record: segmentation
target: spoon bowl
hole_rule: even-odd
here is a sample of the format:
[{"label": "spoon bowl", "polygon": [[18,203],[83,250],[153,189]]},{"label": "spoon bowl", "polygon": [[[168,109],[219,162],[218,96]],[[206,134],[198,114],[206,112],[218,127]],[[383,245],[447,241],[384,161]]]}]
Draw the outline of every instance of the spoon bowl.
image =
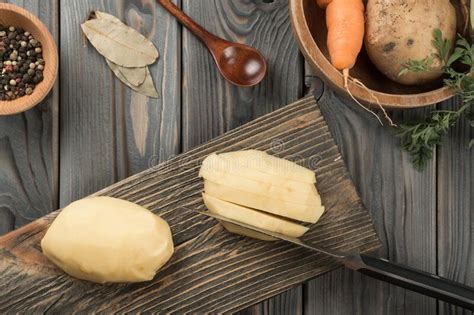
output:
[{"label": "spoon bowl", "polygon": [[211,53],[222,76],[231,83],[238,86],[248,87],[256,85],[262,81],[266,74],[267,70],[267,64],[265,59],[260,52],[253,48],[246,45],[227,41],[212,34],[199,25],[169,0],[157,0],[166,10],[174,16],[197,37],[203,42]]},{"label": "spoon bowl", "polygon": [[262,81],[265,76],[267,68],[267,64],[264,58],[257,50],[245,45],[232,43],[228,42],[225,48],[217,53],[217,55],[212,51],[215,60],[219,70],[226,80],[238,86],[253,86]]}]

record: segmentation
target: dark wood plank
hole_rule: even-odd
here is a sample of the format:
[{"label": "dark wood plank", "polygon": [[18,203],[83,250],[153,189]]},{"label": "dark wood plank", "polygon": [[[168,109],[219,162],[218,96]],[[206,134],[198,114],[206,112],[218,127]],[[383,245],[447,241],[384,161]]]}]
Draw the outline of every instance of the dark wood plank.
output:
[{"label": "dark wood plank", "polygon": [[[302,60],[292,33],[286,0],[266,1],[235,1],[205,0],[201,1],[183,0],[183,10],[210,31],[228,40],[248,44],[260,50],[267,60],[269,72],[264,82],[253,88],[240,88],[232,86],[223,79],[215,66],[212,58],[204,46],[187,31],[183,31],[183,149],[186,150],[280,107],[302,96],[303,82]],[[288,309],[290,304],[297,309],[302,302],[301,288],[297,288],[283,297],[258,306],[254,309],[268,309],[270,304],[272,309]],[[280,307],[274,305],[283,300],[285,304]],[[275,146],[280,146],[276,141]]]},{"label": "dark wood plank", "polygon": [[[62,0],[61,5],[61,139],[60,143],[61,157],[60,205],[64,205],[165,160],[179,152],[180,134],[180,31],[176,21],[152,1],[70,1]],[[160,95],[160,99],[150,99],[132,91],[115,78],[103,59],[85,39],[79,26],[88,16],[91,10],[102,10],[117,16],[140,31],[154,42],[162,57],[150,68],[156,86]]]},{"label": "dark wood plank", "polygon": [[[35,108],[24,113],[0,118],[0,235],[34,220],[52,211],[58,207],[57,201],[58,187],[58,158],[57,154],[58,146],[58,103],[59,95],[57,85],[44,102]],[[23,7],[39,17],[44,22],[55,38],[58,38],[58,0],[47,0],[43,1],[29,0],[19,1],[5,1]]]},{"label": "dark wood plank", "polygon": [[[438,151],[438,190],[438,275],[469,285],[474,286],[474,203],[474,150],[468,147],[470,139],[474,138],[474,130],[468,124],[465,120],[453,128]],[[474,313],[440,302],[439,308],[440,314],[474,314]],[[460,99],[454,99],[443,103],[442,108],[452,110],[459,107]]]},{"label": "dark wood plank", "polygon": [[[388,128],[381,127],[373,117],[352,102],[337,95],[328,88],[324,88],[324,94],[319,103],[344,157],[348,165],[349,171],[364,202],[370,212],[383,245],[378,254],[391,260],[434,273],[436,269],[436,177],[435,161],[432,161],[424,172],[414,170],[407,155],[402,153],[397,140]],[[436,314],[436,300],[374,280],[351,271],[341,269],[329,273],[310,282],[305,288],[305,313],[312,314]],[[407,116],[426,113],[426,111],[408,111]],[[313,90],[320,90],[321,81],[317,80]],[[396,117],[401,118],[400,112]]]},{"label": "dark wood plank", "polygon": [[[101,191],[99,195],[108,195],[136,202],[159,214],[170,223],[176,247],[175,253],[165,268],[160,271],[155,280],[147,283],[115,285],[99,285],[74,279],[64,274],[50,264],[40,252],[38,243],[56,212],[5,236],[0,241],[0,311],[20,312],[26,309],[32,312],[48,310],[55,313],[67,312],[73,309],[78,312],[139,312],[154,311],[183,313],[188,312],[228,312],[247,307],[279,293],[304,281],[337,267],[337,263],[326,256],[281,242],[263,242],[227,233],[213,220],[181,207],[205,208],[201,200],[202,182],[197,176],[200,164],[209,153],[249,148],[264,150],[287,159],[298,159],[299,163],[316,170],[317,184],[326,211],[318,223],[304,236],[305,240],[335,250],[346,251],[358,249],[364,252],[376,250],[380,244],[368,214],[364,208],[349,177],[342,158],[314,99],[310,97],[249,123],[169,161]],[[280,140],[282,150],[275,152],[272,142]]]}]

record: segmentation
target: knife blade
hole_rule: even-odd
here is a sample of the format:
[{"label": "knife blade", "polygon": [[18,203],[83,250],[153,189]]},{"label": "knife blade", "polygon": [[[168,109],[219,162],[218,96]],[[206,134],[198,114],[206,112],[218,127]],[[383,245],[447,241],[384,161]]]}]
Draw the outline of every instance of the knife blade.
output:
[{"label": "knife blade", "polygon": [[399,264],[393,263],[385,259],[368,256],[359,253],[351,254],[345,254],[341,253],[305,242],[298,238],[288,236],[271,231],[266,230],[247,224],[227,218],[217,214],[188,208],[183,208],[189,211],[196,212],[209,217],[236,225],[304,248],[327,255],[335,259],[347,268],[360,272],[369,276],[404,288],[413,291],[471,310],[474,310],[474,288],[469,287],[454,281],[440,277],[436,275]]},{"label": "knife blade", "polygon": [[261,233],[271,237],[285,241],[308,249],[313,250],[320,252],[337,259],[341,259],[345,257],[344,256],[336,252],[324,249],[324,248],[313,245],[309,245],[304,242],[298,238],[288,236],[278,233],[258,228],[247,224],[224,217],[223,216],[206,211],[193,210],[194,212],[198,212],[209,217],[226,222]]}]

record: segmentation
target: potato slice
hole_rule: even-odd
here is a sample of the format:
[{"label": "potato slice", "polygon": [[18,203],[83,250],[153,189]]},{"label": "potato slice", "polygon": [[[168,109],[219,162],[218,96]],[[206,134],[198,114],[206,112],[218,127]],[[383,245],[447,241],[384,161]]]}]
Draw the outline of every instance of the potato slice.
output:
[{"label": "potato slice", "polygon": [[[309,230],[309,228],[273,215],[247,208],[215,198],[205,193],[202,194],[205,205],[211,213],[215,213],[227,218],[263,229],[286,235],[292,237],[300,237]],[[247,232],[256,232],[251,230],[250,230],[240,227]],[[257,233],[263,235],[265,234]]]},{"label": "potato slice", "polygon": [[[276,186],[268,182],[261,182],[245,178],[228,173],[216,171],[210,171],[204,168],[201,168],[199,175],[205,179],[213,182],[217,184],[225,186],[229,188],[236,189],[264,196],[279,196],[279,200],[286,201],[308,206],[321,207],[321,200],[314,185],[309,183],[300,183],[302,190],[285,187]],[[305,193],[300,191],[310,191]]]},{"label": "potato slice", "polygon": [[309,206],[281,200],[281,196],[277,195],[273,196],[265,196],[252,193],[217,184],[205,179],[204,184],[205,193],[216,198],[233,203],[255,209],[271,213],[276,215],[285,217],[305,222],[315,223],[320,217],[324,211],[324,207],[320,206]]},{"label": "potato slice", "polygon": [[278,175],[266,173],[260,170],[245,167],[236,162],[221,158],[221,155],[213,154],[207,157],[202,163],[201,172],[222,172],[243,178],[251,179],[259,182],[270,183],[275,186],[282,187],[303,193],[311,194],[317,193],[315,185],[312,183],[308,183],[292,180]]},{"label": "potato slice", "polygon": [[316,183],[315,173],[312,171],[293,162],[272,156],[265,152],[254,150],[246,150],[244,151],[238,151],[219,154],[219,157],[226,161],[254,170],[258,170],[268,174],[276,175],[282,178],[309,183]]},{"label": "potato slice", "polygon": [[278,239],[276,239],[267,235],[251,230],[242,227],[228,222],[219,221],[220,223],[228,232],[252,238],[257,239],[264,241],[274,241]]}]

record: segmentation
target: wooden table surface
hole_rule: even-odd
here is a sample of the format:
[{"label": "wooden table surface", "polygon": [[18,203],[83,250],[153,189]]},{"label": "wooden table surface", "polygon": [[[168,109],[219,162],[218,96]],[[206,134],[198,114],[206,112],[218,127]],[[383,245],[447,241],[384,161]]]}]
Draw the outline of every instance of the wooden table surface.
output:
[{"label": "wooden table surface", "polygon": [[[474,152],[467,147],[473,131],[464,121],[453,129],[424,172],[413,170],[409,156],[401,151],[399,143],[388,128],[379,126],[373,118],[354,104],[333,93],[305,65],[292,33],[286,0],[183,0],[177,2],[186,12],[211,31],[227,39],[247,43],[261,50],[270,63],[268,77],[256,88],[236,88],[226,83],[218,73],[209,54],[203,46],[152,0],[121,1],[107,0],[18,0],[9,2],[22,6],[38,15],[57,39],[61,60],[60,76],[55,88],[45,102],[24,114],[0,118],[0,234],[8,232],[73,201],[156,164],[312,92],[316,94],[362,199],[370,211],[383,245],[379,254],[393,260],[474,286]],[[299,314],[447,314],[463,312],[441,302],[341,269],[311,281],[244,311],[244,313]],[[104,10],[124,19],[154,41],[161,54],[160,60],[151,69],[160,97],[156,101],[133,93],[114,78],[101,56],[84,40],[79,26],[92,9]],[[432,108],[393,113],[398,121],[428,113]],[[452,100],[436,106],[447,109],[455,106],[459,100]]]}]

